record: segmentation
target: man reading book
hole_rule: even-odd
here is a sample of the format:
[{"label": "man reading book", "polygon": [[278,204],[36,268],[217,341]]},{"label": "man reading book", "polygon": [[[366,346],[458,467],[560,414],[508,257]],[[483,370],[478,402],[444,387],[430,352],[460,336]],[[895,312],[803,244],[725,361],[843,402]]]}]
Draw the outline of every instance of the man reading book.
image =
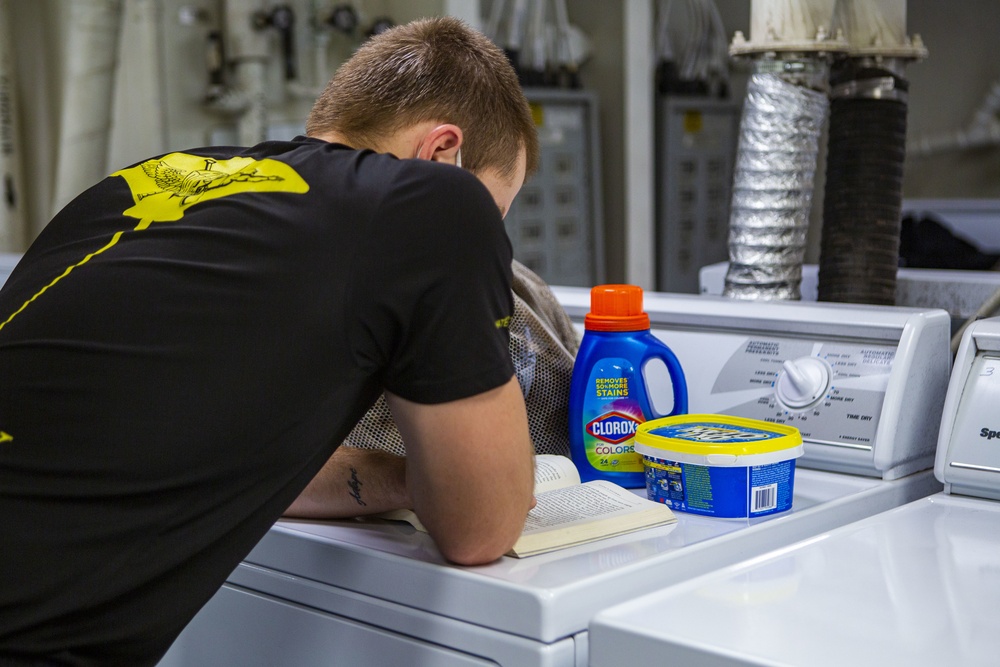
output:
[{"label": "man reading book", "polygon": [[509,550],[521,533],[532,499],[533,461],[524,401],[508,351],[512,252],[501,219],[538,159],[538,144],[530,109],[506,55],[482,35],[452,18],[417,21],[374,36],[340,68],[310,113],[304,137],[246,147],[204,147],[169,153],[121,169],[78,196],[51,220],[0,290],[0,513],[4,518],[0,568],[0,664],[154,665],[190,619],[320,470],[372,403],[383,393],[407,444],[405,492],[446,559],[465,564],[489,562]]}]

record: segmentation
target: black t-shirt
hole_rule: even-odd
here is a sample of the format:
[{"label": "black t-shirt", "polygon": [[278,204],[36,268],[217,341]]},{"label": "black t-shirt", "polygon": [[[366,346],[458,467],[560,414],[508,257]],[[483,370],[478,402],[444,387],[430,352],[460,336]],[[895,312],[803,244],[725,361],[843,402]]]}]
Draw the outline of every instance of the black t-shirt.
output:
[{"label": "black t-shirt", "polygon": [[154,663],[180,630],[306,485],[384,388],[419,404],[451,401],[497,387],[513,376],[506,326],[511,312],[511,250],[498,210],[487,189],[466,170],[421,160],[404,160],[300,137],[293,142],[267,142],[250,149],[201,149],[162,156],[117,172],[73,201],[44,229],[0,292],[0,515],[3,519],[0,559],[0,655],[56,653],[75,662]]}]

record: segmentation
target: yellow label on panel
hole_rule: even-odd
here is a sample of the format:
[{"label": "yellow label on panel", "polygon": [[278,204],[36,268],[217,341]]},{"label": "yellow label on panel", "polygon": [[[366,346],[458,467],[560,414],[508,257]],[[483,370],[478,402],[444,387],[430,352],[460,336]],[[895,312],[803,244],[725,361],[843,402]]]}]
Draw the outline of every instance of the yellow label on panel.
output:
[{"label": "yellow label on panel", "polygon": [[542,105],[535,103],[529,103],[529,107],[531,112],[532,118],[536,126],[542,126],[544,123],[544,109]]},{"label": "yellow label on panel", "polygon": [[686,111],[683,118],[683,123],[684,131],[688,133],[699,133],[703,128],[703,117],[701,111]]}]

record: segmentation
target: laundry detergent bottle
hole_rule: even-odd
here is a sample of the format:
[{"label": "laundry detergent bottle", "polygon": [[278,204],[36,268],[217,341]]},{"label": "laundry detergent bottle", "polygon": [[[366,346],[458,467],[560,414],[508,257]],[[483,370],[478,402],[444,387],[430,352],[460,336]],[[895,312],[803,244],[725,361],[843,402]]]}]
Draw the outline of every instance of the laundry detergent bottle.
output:
[{"label": "laundry detergent bottle", "polygon": [[[630,488],[646,487],[642,456],[635,452],[633,441],[637,426],[650,419],[688,413],[687,388],[681,365],[672,351],[650,332],[649,316],[643,309],[643,289],[633,285],[598,285],[591,290],[591,310],[585,317],[585,332],[574,364],[570,393],[569,415],[570,453],[583,481],[602,479]],[[651,359],[659,359],[665,364],[672,388],[674,408],[666,415],[655,412],[643,370]]]}]

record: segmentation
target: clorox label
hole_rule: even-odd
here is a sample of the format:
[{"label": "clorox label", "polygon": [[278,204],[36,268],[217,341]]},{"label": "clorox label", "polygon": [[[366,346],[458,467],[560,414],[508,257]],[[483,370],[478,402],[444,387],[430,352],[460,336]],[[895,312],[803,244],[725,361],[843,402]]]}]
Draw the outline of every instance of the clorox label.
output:
[{"label": "clorox label", "polygon": [[598,439],[609,443],[616,444],[634,437],[638,424],[642,422],[628,415],[617,412],[612,412],[601,416],[587,424],[586,429],[587,433]]},{"label": "clorox label", "polygon": [[646,421],[636,392],[641,390],[637,384],[637,372],[628,360],[621,358],[604,358],[593,366],[587,386],[587,392],[582,411],[585,451],[588,462],[598,471],[632,473],[643,471],[642,457],[634,450],[634,438],[638,425]]}]

